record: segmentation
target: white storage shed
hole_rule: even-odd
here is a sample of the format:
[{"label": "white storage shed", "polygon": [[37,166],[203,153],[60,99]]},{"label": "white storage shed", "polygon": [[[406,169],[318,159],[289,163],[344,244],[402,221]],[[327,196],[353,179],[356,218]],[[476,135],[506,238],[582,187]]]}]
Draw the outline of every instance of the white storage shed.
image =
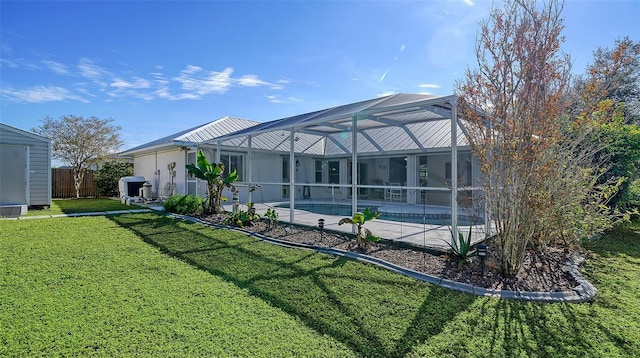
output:
[{"label": "white storage shed", "polygon": [[0,207],[2,211],[0,215],[5,216],[16,216],[22,213],[26,213],[27,207],[42,207],[51,206],[51,143],[49,139],[29,132],[0,123]]}]

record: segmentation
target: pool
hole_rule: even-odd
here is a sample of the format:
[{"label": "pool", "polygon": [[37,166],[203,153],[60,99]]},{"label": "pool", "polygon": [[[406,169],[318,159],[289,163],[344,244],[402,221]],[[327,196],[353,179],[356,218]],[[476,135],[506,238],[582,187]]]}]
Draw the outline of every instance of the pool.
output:
[{"label": "pool", "polygon": [[[443,213],[423,213],[393,212],[382,212],[378,219],[401,222],[436,225],[451,225],[451,215]],[[342,204],[304,203],[299,204],[295,204],[295,209],[323,215],[327,215],[347,217],[351,217],[351,206]],[[477,217],[475,219],[465,215],[459,215],[458,220],[458,225],[463,226],[477,225],[482,223]],[[279,208],[288,208],[291,206],[287,203],[283,203],[275,206]],[[378,212],[378,208],[369,206],[370,210]],[[366,207],[358,207],[358,211],[364,211]]]}]

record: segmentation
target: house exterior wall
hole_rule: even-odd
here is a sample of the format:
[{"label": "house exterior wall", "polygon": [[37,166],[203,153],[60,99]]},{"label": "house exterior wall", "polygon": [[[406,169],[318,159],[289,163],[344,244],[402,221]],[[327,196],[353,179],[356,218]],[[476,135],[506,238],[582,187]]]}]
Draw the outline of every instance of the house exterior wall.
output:
[{"label": "house exterior wall", "polygon": [[[8,145],[19,146],[23,146],[26,151],[26,161],[25,166],[27,183],[26,190],[26,203],[13,203],[15,204],[25,204],[31,206],[50,206],[51,202],[51,147],[48,139],[21,130],[6,126],[0,126],[0,146]],[[12,168],[6,168],[0,164],[3,170],[15,170]],[[9,188],[3,187],[2,190],[14,190],[17,188]]]},{"label": "house exterior wall", "polygon": [[152,184],[152,190],[154,194],[159,195],[166,184],[171,182],[171,176],[168,167],[169,163],[175,162],[175,177],[173,178],[175,185],[174,193],[179,194],[184,194],[186,189],[185,184],[185,152],[176,148],[172,148],[166,150],[134,156],[134,176],[144,176],[147,181]]}]

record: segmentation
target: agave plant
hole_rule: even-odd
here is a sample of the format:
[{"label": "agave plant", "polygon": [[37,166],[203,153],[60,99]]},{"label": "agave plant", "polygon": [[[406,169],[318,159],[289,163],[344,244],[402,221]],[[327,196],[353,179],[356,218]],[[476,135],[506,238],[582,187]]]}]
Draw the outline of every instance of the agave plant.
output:
[{"label": "agave plant", "polygon": [[377,236],[373,235],[371,231],[363,226],[368,221],[374,220],[381,215],[381,213],[373,212],[367,207],[363,212],[355,212],[351,218],[344,218],[339,221],[337,225],[341,225],[346,223],[356,225],[357,230],[356,233],[356,242],[358,249],[365,252],[369,250],[371,242],[375,242],[381,239]]},{"label": "agave plant", "polygon": [[210,163],[202,151],[200,149],[197,156],[197,166],[193,164],[185,165],[189,173],[207,182],[208,194],[207,204],[205,207],[205,213],[221,213],[222,211],[221,203],[222,199],[222,192],[225,187],[233,191],[237,191],[233,183],[239,179],[235,169],[230,174],[225,177],[224,174],[225,167],[223,163]]},{"label": "agave plant", "polygon": [[451,234],[452,238],[452,242],[447,242],[450,248],[449,252],[458,259],[458,268],[462,268],[465,261],[476,254],[476,250],[471,248],[471,239],[472,229],[470,226],[468,234],[466,238],[459,230],[458,233],[458,239],[455,238],[452,230],[450,229]]}]

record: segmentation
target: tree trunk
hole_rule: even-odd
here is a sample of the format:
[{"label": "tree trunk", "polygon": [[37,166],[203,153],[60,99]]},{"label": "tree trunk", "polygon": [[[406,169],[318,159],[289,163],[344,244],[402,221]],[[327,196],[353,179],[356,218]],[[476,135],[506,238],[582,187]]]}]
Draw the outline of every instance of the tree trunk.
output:
[{"label": "tree trunk", "polygon": [[84,170],[78,168],[74,168],[73,170],[74,176],[74,187],[76,191],[76,198],[80,198],[79,191],[80,193],[80,189],[84,176]]}]

